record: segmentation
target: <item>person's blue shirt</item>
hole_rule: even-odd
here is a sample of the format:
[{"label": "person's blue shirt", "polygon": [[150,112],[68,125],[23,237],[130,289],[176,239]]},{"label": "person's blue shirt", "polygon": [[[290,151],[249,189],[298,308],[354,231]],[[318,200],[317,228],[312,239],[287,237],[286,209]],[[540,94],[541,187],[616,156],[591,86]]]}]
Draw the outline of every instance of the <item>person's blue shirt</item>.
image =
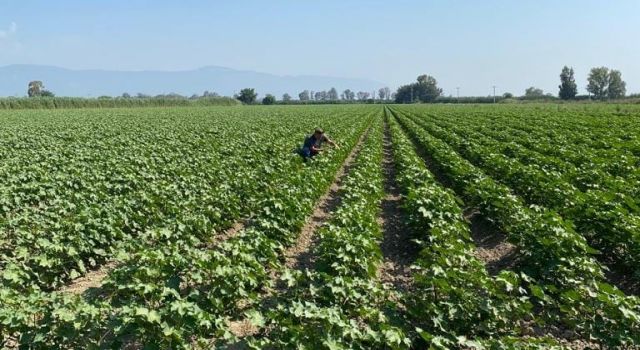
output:
[{"label": "person's blue shirt", "polygon": [[316,138],[314,134],[312,134],[305,139],[303,146],[303,148],[307,148],[311,149],[313,146],[317,147],[321,146],[323,142],[327,140],[327,136],[323,135],[319,138]]},{"label": "person's blue shirt", "polygon": [[323,134],[317,137],[315,133],[306,138],[303,145],[302,149],[299,151],[305,160],[316,155],[319,151],[319,149],[324,141],[328,141],[327,142],[331,143],[327,137]]}]

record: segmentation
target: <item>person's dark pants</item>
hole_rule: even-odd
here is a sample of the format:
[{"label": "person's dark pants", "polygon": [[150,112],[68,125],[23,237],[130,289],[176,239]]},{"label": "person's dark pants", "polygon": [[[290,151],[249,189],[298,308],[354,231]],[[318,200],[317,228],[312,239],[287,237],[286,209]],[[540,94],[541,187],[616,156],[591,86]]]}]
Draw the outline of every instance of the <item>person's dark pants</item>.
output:
[{"label": "person's dark pants", "polygon": [[313,151],[311,148],[307,147],[303,147],[301,150],[301,154],[305,161],[308,159],[312,158],[313,156],[317,155],[318,152],[317,151]]}]

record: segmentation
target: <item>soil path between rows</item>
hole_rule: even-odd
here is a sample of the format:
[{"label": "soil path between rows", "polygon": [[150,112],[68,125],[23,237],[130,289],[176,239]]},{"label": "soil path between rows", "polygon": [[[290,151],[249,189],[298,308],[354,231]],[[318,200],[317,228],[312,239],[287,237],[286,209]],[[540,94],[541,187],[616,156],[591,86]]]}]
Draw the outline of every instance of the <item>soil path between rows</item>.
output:
[{"label": "soil path between rows", "polygon": [[512,270],[518,265],[518,251],[516,246],[508,241],[506,234],[489,221],[486,217],[482,216],[477,208],[467,208],[463,215],[465,220],[469,223],[471,234],[475,247],[474,256],[484,262],[488,273],[493,276],[497,275],[503,270]]},{"label": "soil path between rows", "polygon": [[[285,260],[284,268],[300,271],[314,268],[315,262],[314,248],[317,244],[319,239],[317,232],[330,218],[332,214],[339,206],[341,202],[340,192],[344,181],[355,164],[355,159],[362,150],[364,142],[369,135],[370,127],[361,136],[337,172],[330,186],[318,201],[313,211],[302,228],[294,245],[285,250],[284,256]],[[279,281],[281,271],[272,270],[270,276],[271,281],[275,288],[266,290],[261,297],[263,307],[273,303],[273,298],[285,292],[287,287]],[[256,334],[259,330],[246,317],[238,320],[233,320],[228,323],[229,329],[236,337],[241,338]],[[235,348],[232,344],[229,348]]]},{"label": "soil path between rows", "polygon": [[[476,247],[474,254],[477,258],[484,262],[488,272],[493,276],[497,275],[503,270],[514,270],[519,263],[518,247],[508,241],[507,234],[494,224],[475,207],[466,207],[463,216],[470,226],[472,238]],[[583,339],[576,333],[559,326],[550,324],[545,327],[540,327],[523,324],[523,339],[533,336],[538,337],[549,337],[556,340],[568,349],[584,350],[589,349],[600,349],[605,348],[593,340]],[[438,182],[445,187],[454,190],[452,184],[436,166],[432,156],[419,146],[415,137],[410,134],[406,128],[402,126],[403,131],[407,132],[419,156],[424,160],[425,164],[435,177]]]},{"label": "soil path between rows", "polygon": [[[473,214],[464,216],[472,227],[472,235],[478,248],[475,255],[486,263],[489,272],[494,275],[505,269],[514,269],[519,263],[518,248],[507,240],[505,233],[496,231],[495,226],[484,217]],[[604,267],[604,281],[614,286],[628,296],[640,296],[640,280],[634,277],[634,267],[616,265],[615,260],[611,258],[612,254],[623,254],[615,251],[608,254],[591,255],[592,257]],[[537,205],[557,213],[559,217],[566,221],[570,221],[574,218],[570,214],[564,213],[563,208],[555,208],[547,207],[542,203],[534,203],[524,195],[525,190],[517,190],[503,181],[503,183],[512,193],[520,198],[524,206]],[[486,166],[473,161],[457,148],[449,145],[454,152],[461,158],[466,160],[477,169],[497,183],[501,182],[498,176],[487,171]],[[574,228],[576,233],[586,238],[590,246],[592,243],[579,228]],[[423,157],[427,162],[431,162],[431,158],[427,155]],[[446,185],[446,179],[437,178]],[[415,118],[408,118],[416,123]],[[469,208],[467,210],[472,211],[477,209]]]},{"label": "soil path between rows", "polygon": [[[71,282],[59,289],[59,292],[77,295],[82,295],[90,290],[98,288],[102,285],[102,283],[109,273],[115,269],[119,264],[115,261],[108,261],[99,267],[86,273],[85,275],[71,281]],[[243,230],[247,224],[244,220],[236,222],[230,227],[220,233],[213,236],[210,243],[206,246],[210,247],[221,242],[223,242],[233,237]]]},{"label": "soil path between rows", "polygon": [[[477,208],[465,208],[463,215],[470,227],[471,234],[475,247],[474,256],[484,262],[489,273],[495,276],[502,270],[515,268],[518,262],[517,247],[509,242],[506,234],[490,222],[488,218],[482,215]],[[408,132],[403,125],[402,130],[406,131],[408,137],[411,141],[418,156],[423,159],[424,163],[427,168],[434,176],[437,182],[445,188],[452,190],[457,194],[452,183],[442,171],[437,167],[432,155],[427,152],[423,147],[419,147],[415,137]]]},{"label": "soil path between rows", "polygon": [[297,270],[311,269],[314,265],[315,259],[313,247],[317,243],[319,238],[316,234],[319,228],[329,220],[332,214],[339,206],[341,202],[341,197],[340,192],[343,186],[344,181],[355,164],[355,160],[362,149],[365,139],[369,136],[369,128],[361,136],[345,160],[336,174],[328,190],[322,196],[319,200],[312,214],[307,220],[300,233],[294,245],[285,251],[285,267]]},{"label": "soil path between rows", "polygon": [[381,203],[381,210],[378,222],[383,232],[383,240],[381,244],[381,248],[383,255],[383,262],[378,269],[378,275],[383,283],[392,285],[396,291],[406,292],[412,289],[413,281],[410,267],[418,256],[419,246],[413,242],[401,208],[401,192],[396,179],[397,171],[393,156],[392,141],[388,124],[385,122],[383,145],[384,158],[383,163],[385,197]]},{"label": "soil path between rows", "polygon": [[314,251],[311,249],[318,241],[317,231],[331,216],[332,212],[338,208],[341,202],[341,197],[339,194],[344,180],[349,173],[354,164],[354,159],[361,150],[363,138],[359,142],[353,149],[338,172],[327,192],[320,198],[319,203],[314,209],[312,215],[308,218],[299,235],[295,245],[287,249],[285,253],[285,266],[288,268],[302,271],[303,270],[313,268],[315,261]]}]

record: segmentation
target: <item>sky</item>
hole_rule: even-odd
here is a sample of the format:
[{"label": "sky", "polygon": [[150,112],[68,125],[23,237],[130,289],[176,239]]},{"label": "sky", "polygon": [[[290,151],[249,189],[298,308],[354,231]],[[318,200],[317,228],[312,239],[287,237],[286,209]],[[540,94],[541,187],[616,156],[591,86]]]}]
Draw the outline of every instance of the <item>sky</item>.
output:
[{"label": "sky", "polygon": [[492,94],[494,84],[498,94],[510,92],[520,96],[529,85],[541,88],[546,92],[557,94],[558,76],[564,64],[574,67],[580,94],[585,92],[586,80],[590,67],[605,66],[620,70],[629,93],[640,92],[640,0],[597,1],[459,0],[336,0],[314,1],[275,0],[215,1],[193,0],[170,1],[160,0],[0,0],[0,66],[12,64],[44,64],[76,69],[143,70],[186,70],[212,65],[284,75],[317,75],[374,79],[394,88],[413,81],[420,73],[435,76],[446,95],[455,95],[458,86],[461,96],[486,96]]}]

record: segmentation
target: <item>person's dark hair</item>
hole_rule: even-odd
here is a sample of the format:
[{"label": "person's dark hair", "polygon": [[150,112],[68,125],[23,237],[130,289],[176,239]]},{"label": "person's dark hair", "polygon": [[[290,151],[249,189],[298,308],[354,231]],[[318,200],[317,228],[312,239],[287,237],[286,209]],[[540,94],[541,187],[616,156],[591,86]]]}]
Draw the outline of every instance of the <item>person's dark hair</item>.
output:
[{"label": "person's dark hair", "polygon": [[323,134],[324,133],[323,129],[319,128],[316,128],[315,131],[315,133],[319,134]]}]

